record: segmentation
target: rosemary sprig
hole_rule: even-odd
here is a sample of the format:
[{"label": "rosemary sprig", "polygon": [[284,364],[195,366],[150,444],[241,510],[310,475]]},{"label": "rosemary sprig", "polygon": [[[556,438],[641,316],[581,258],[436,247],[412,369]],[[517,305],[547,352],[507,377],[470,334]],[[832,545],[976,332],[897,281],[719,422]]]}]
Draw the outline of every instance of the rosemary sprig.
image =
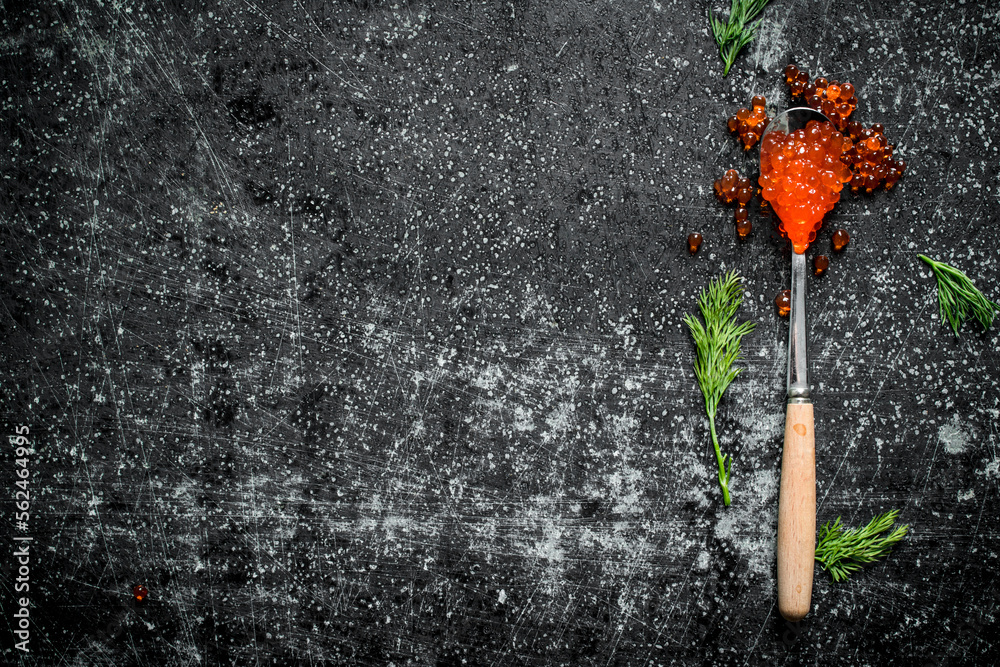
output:
[{"label": "rosemary sprig", "polygon": [[942,321],[951,325],[955,335],[959,336],[959,328],[970,315],[980,323],[985,330],[991,326],[995,315],[1000,312],[1000,304],[986,298],[963,272],[947,264],[933,260],[921,254],[917,257],[929,264],[937,280],[938,287],[939,311]]},{"label": "rosemary sprig", "polygon": [[724,23],[715,17],[709,8],[708,15],[711,30],[725,65],[723,77],[727,75],[736,57],[743,47],[752,42],[762,19],[752,22],[765,8],[770,0],[732,0],[731,8],[728,20]]},{"label": "rosemary sprig", "polygon": [[898,509],[874,517],[866,527],[858,529],[843,529],[839,517],[833,525],[828,522],[822,527],[815,553],[815,558],[823,568],[829,571],[835,582],[843,581],[852,573],[866,564],[888,555],[893,545],[901,540],[907,534],[908,525],[897,526],[889,535],[882,536],[895,522],[898,515]]},{"label": "rosemary sprig", "polygon": [[682,318],[690,330],[697,348],[697,356],[694,366],[697,379],[705,400],[706,411],[709,421],[712,441],[718,465],[718,476],[725,506],[730,505],[729,481],[731,472],[732,456],[722,454],[716,432],[715,421],[718,405],[726,388],[744,369],[733,368],[733,363],[740,358],[740,344],[743,337],[754,329],[755,324],[750,322],[736,325],[735,314],[742,301],[741,277],[734,270],[710,282],[709,287],[699,295],[698,304],[705,324],[689,313]]}]

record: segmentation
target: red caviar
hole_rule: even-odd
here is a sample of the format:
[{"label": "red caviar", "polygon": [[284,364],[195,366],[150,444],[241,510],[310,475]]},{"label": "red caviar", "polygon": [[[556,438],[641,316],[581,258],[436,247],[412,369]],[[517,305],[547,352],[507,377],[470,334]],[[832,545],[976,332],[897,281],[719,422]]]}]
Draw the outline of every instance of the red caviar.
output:
[{"label": "red caviar", "polygon": [[888,143],[884,133],[885,127],[881,124],[877,123],[866,129],[859,122],[852,122],[847,125],[849,140],[845,138],[842,161],[850,167],[854,175],[850,183],[852,191],[864,189],[868,194],[883,184],[886,190],[891,190],[901,177],[906,168],[905,161],[893,159],[895,146]]},{"label": "red caviar", "polygon": [[695,254],[698,250],[703,242],[703,238],[701,234],[696,232],[694,232],[688,235],[687,241],[688,245],[688,249],[691,254]]},{"label": "red caviar", "polygon": [[830,81],[822,77],[817,78],[810,85],[808,72],[800,71],[795,65],[791,64],[786,67],[784,72],[786,82],[793,97],[804,97],[807,105],[821,112],[828,117],[839,130],[843,131],[847,124],[849,116],[857,107],[857,100],[854,86],[846,82],[842,83],[836,80]]},{"label": "red caviar", "polygon": [[847,231],[843,229],[838,229],[833,234],[831,240],[834,251],[841,252],[846,247],[850,240],[850,237]]},{"label": "red caviar", "polygon": [[752,109],[741,108],[736,114],[728,119],[727,126],[731,133],[735,133],[743,144],[744,150],[748,150],[758,142],[765,130],[769,122],[765,109],[766,99],[762,96],[753,96],[751,103]]},{"label": "red caviar", "polygon": [[814,239],[824,216],[839,199],[843,184],[850,181],[852,176],[848,167],[840,160],[844,138],[829,122],[810,121],[805,128],[787,134],[777,130],[766,135],[761,146],[761,175],[759,179],[763,197],[768,200],[780,219],[780,231],[792,242],[795,253],[803,253]]},{"label": "red caviar", "polygon": [[791,309],[791,290],[783,290],[775,297],[775,303],[779,317],[788,317]]},{"label": "red caviar", "polygon": [[722,178],[716,180],[713,185],[716,196],[721,203],[728,205],[736,201],[741,179],[736,169],[728,169]]},{"label": "red caviar", "polygon": [[871,193],[881,186],[890,191],[902,177],[906,167],[905,161],[894,159],[894,146],[886,139],[884,125],[877,123],[866,129],[858,121],[848,121],[858,104],[855,88],[852,84],[818,77],[811,84],[807,72],[790,63],[784,70],[784,77],[793,98],[804,98],[806,104],[827,116],[837,129],[845,134],[842,159],[854,173],[850,183],[851,191]]}]

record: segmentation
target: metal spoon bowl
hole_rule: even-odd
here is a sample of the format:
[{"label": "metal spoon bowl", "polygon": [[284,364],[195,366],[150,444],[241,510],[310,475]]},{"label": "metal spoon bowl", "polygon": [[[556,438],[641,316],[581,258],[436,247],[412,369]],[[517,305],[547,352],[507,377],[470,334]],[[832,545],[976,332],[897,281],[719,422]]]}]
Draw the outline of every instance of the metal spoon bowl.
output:
[{"label": "metal spoon bowl", "polygon": [[780,131],[789,134],[799,129],[804,128],[809,121],[814,120],[821,122],[829,122],[829,120],[825,115],[818,111],[808,107],[795,107],[778,114],[775,118],[771,120],[762,136],[761,140],[769,133],[776,131]]}]

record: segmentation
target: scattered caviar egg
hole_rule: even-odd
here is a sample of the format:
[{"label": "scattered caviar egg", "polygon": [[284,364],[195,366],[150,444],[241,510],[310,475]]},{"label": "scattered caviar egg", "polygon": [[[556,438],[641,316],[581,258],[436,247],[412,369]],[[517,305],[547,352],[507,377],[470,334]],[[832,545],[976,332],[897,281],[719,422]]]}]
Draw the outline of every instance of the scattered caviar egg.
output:
[{"label": "scattered caviar egg", "polygon": [[854,176],[850,183],[852,191],[864,190],[868,194],[883,185],[888,191],[899,181],[905,169],[905,163],[896,162],[894,158],[895,146],[889,143],[884,134],[884,125],[876,123],[870,128],[863,128],[860,123],[853,122],[848,125],[847,131],[853,137],[851,145],[845,142],[842,161],[850,167]]},{"label": "scattered caviar egg", "polygon": [[788,317],[791,309],[791,290],[786,289],[780,292],[775,299],[775,304],[777,308],[778,315],[781,317]]},{"label": "scattered caviar egg", "polygon": [[737,223],[748,220],[749,216],[749,210],[744,206],[740,206],[735,213],[735,220]]},{"label": "scattered caviar egg", "polygon": [[818,276],[826,272],[829,266],[829,258],[824,255],[817,255],[814,259],[813,263],[814,267],[814,274]]},{"label": "scattered caviar egg", "polygon": [[841,252],[848,244],[850,240],[850,237],[847,231],[843,229],[837,229],[832,236],[832,246],[835,252]]},{"label": "scattered caviar egg", "polygon": [[148,596],[148,590],[145,586],[141,585],[137,585],[133,587],[133,595],[136,601],[141,602]]},{"label": "scattered caviar egg", "polygon": [[738,235],[741,239],[745,239],[749,235],[752,230],[752,225],[749,219],[742,219],[744,220],[737,219],[736,224],[736,230]]},{"label": "scattered caviar egg", "polygon": [[839,199],[843,184],[852,180],[851,172],[841,159],[842,136],[827,122],[810,121],[805,128],[789,133],[774,131],[768,134],[761,146],[761,173],[758,181],[762,189],[762,197],[769,201],[780,221],[779,231],[790,240],[796,253],[802,253],[814,239],[825,214],[831,210]]},{"label": "scattered caviar egg", "polygon": [[721,203],[728,205],[737,200],[738,192],[741,187],[746,187],[749,183],[749,179],[741,178],[735,169],[728,169],[722,178],[715,181],[713,185],[716,196]]},{"label": "scattered caviar egg", "polygon": [[905,169],[905,162],[901,161],[897,162],[893,162],[891,166],[888,169],[885,178],[885,186],[886,190],[891,190],[901,177],[904,169]]},{"label": "scattered caviar egg", "polygon": [[730,169],[725,172],[722,181],[724,187],[731,189],[735,187],[740,177],[736,169]]},{"label": "scattered caviar egg", "polygon": [[691,254],[695,254],[698,250],[703,242],[703,236],[699,233],[695,232],[690,234],[687,239],[688,249]]},{"label": "scattered caviar egg", "polygon": [[809,84],[809,80],[808,73],[803,71],[798,71],[794,79],[789,84],[793,97],[802,95],[805,89]]},{"label": "scattered caviar egg", "polygon": [[785,70],[785,79],[793,97],[803,97],[807,105],[825,114],[838,130],[842,131],[847,127],[848,118],[858,105],[853,85],[834,80],[830,81],[822,77],[818,77],[810,84],[807,72],[798,70],[794,65],[788,65]]},{"label": "scattered caviar egg", "polygon": [[764,97],[759,95],[753,97],[751,101],[751,109],[742,108],[737,111],[736,115],[731,117],[727,123],[729,130],[737,135],[743,144],[745,150],[749,150],[758,142],[769,122],[765,109],[766,101]]}]

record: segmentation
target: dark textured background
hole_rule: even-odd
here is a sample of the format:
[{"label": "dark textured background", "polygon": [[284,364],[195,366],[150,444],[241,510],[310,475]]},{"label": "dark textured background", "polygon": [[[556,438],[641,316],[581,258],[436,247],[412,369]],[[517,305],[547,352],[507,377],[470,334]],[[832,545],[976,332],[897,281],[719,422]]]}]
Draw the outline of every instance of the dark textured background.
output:
[{"label": "dark textured background", "polygon": [[[726,80],[706,25],[706,2],[193,2],[71,2],[6,4],[0,43],[2,308],[0,362],[5,429],[28,424],[32,437],[32,641],[27,658],[10,650],[13,556],[2,556],[4,660],[25,665],[986,665],[998,663],[998,331],[966,326],[958,340],[938,321],[934,280],[916,257],[920,251],[963,267],[987,294],[998,299],[998,10],[992,2],[820,3],[774,0],[759,33]],[[844,226],[854,240],[809,287],[809,328],[817,417],[819,519],[859,523],[896,507],[913,532],[886,560],[835,586],[817,569],[813,611],[798,627],[783,623],[775,607],[774,551],[787,327],[771,302],[789,280],[789,252],[758,213],[749,240],[737,241],[730,211],[713,201],[710,183],[729,167],[752,173],[757,151],[744,155],[724,129],[725,118],[762,93],[772,113],[790,102],[779,74],[789,61],[859,87],[858,120],[883,123],[910,170],[893,192],[843,198],[808,254],[829,253],[831,230]],[[734,454],[733,506],[722,507],[684,315],[711,278],[732,267],[747,278],[742,316],[759,323],[744,345],[746,372],[733,384],[719,412],[723,447]],[[706,237],[700,254],[688,256],[683,239],[695,229]],[[1,477],[13,496],[14,455],[7,447]],[[12,503],[4,501],[3,532],[14,532]],[[130,599],[137,582],[151,590],[144,605]]]}]

